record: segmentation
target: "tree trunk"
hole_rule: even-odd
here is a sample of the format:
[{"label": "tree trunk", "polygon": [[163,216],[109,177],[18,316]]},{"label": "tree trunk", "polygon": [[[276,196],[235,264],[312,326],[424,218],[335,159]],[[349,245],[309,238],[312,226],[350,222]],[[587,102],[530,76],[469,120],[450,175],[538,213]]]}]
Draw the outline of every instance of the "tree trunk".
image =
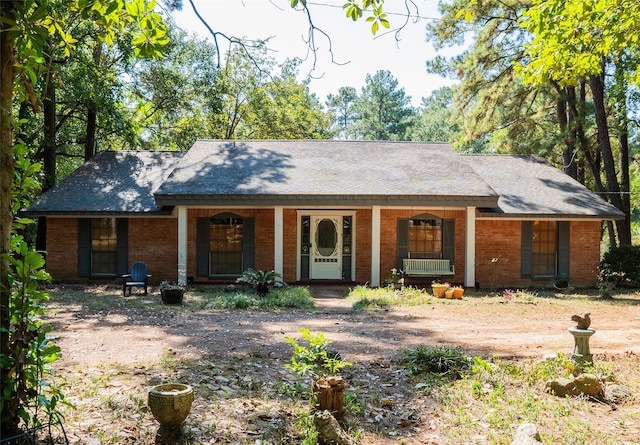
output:
[{"label": "tree trunk", "polygon": [[[615,207],[624,212],[620,189],[616,173],[615,163],[611,146],[604,96],[604,73],[590,76],[589,81],[594,102],[598,139],[604,165],[607,188],[609,195],[610,201]],[[619,245],[630,245],[631,241],[630,230],[625,229],[625,220],[616,220],[616,226]]]},{"label": "tree trunk", "polygon": [[[5,21],[0,22],[0,84],[0,256],[0,310],[0,353],[8,356],[8,334],[10,327],[9,303],[10,299],[9,278],[9,263],[4,259],[4,255],[10,252],[11,229],[13,216],[12,207],[12,184],[15,166],[13,155],[13,123],[12,119],[14,76],[14,39],[6,30],[15,19],[13,7],[19,7],[18,2],[4,2],[0,3],[0,13]],[[9,403],[4,403],[0,415],[0,429],[5,437],[16,434],[19,430],[18,425],[10,414]],[[9,386],[8,369],[3,366],[0,370],[0,391]]]},{"label": "tree trunk", "polygon": [[344,405],[344,396],[346,385],[342,377],[332,376],[312,382],[312,392],[317,396],[317,410],[328,410],[336,419],[340,419],[343,413]]},{"label": "tree trunk", "polygon": [[620,189],[622,193],[621,197],[623,209],[625,213],[625,234],[628,230],[629,244],[631,244],[631,219],[630,215],[631,211],[630,186],[629,161],[629,153],[628,128],[629,122],[627,106],[627,87],[626,74],[620,63],[616,64],[615,78],[617,84],[615,88],[616,94],[616,113],[613,117],[617,127],[619,148]]},{"label": "tree trunk", "polygon": [[[95,101],[91,101],[88,106],[86,131],[84,149],[84,160],[85,162],[91,159],[95,156],[95,136],[97,129],[97,109]],[[93,57],[96,67],[100,66],[100,62],[102,53],[102,44],[98,43],[94,48]]]}]

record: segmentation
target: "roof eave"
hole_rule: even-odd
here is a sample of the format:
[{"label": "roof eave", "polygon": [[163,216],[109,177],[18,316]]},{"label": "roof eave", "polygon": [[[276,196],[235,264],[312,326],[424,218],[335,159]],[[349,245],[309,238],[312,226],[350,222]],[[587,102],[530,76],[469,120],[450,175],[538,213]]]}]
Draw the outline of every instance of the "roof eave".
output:
[{"label": "roof eave", "polygon": [[438,206],[447,205],[464,207],[468,206],[483,207],[496,206],[498,200],[498,196],[473,196],[421,195],[417,196],[411,195],[201,195],[164,194],[155,196],[156,204],[163,206],[207,206],[230,205],[228,204],[247,206],[293,206],[297,205],[342,206],[369,206],[373,205],[388,206]]}]

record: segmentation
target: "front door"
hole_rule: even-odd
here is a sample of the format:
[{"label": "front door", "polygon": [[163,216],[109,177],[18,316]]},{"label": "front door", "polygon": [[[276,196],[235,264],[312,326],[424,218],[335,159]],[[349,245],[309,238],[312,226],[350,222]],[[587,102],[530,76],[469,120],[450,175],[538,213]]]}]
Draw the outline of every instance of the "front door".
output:
[{"label": "front door", "polygon": [[311,221],[311,238],[310,273],[311,279],[342,279],[342,263],[341,259],[342,243],[342,216],[312,216]]}]

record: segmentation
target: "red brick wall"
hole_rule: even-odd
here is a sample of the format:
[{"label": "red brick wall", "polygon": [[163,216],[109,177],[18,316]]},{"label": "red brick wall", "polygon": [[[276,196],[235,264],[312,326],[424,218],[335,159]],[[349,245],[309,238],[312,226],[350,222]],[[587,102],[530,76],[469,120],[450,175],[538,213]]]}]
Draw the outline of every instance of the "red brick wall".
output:
[{"label": "red brick wall", "polygon": [[571,222],[570,231],[570,276],[572,284],[578,284],[593,285],[597,284],[598,269],[601,256],[600,247],[601,223],[597,221],[577,221]]},{"label": "red brick wall", "polygon": [[360,283],[366,283],[371,281],[371,236],[372,214],[371,209],[358,209],[355,216],[356,244],[355,249],[356,261],[355,282]]},{"label": "red brick wall", "polygon": [[295,209],[284,209],[283,214],[283,279],[285,282],[292,283],[296,281],[297,265],[297,249],[296,251],[298,235],[297,230],[298,225],[297,220],[297,213]]},{"label": "red brick wall", "polygon": [[[520,275],[521,263],[521,225],[520,221],[476,220],[476,279],[482,288],[540,286],[549,283],[522,279]],[[177,279],[177,218],[130,218],[129,223],[129,265],[138,260],[149,264],[152,282]],[[220,213],[229,212],[245,217],[254,217],[256,225],[256,269],[274,269],[274,213],[272,209],[191,209],[188,213],[188,276],[195,277],[196,233],[196,218],[213,216]],[[77,276],[77,218],[47,218],[47,269],[55,281],[72,282],[83,282],[88,280]],[[600,223],[596,221],[571,221],[570,240],[571,283],[575,285],[596,285],[600,255]],[[380,276],[382,281],[388,276],[390,269],[396,266],[397,219],[415,216],[423,212],[407,210],[381,210],[381,255]],[[370,282],[371,252],[371,209],[357,209],[355,218],[356,226],[356,264],[355,281],[361,283]],[[288,282],[295,282],[297,262],[297,212],[293,209],[284,209],[283,279]],[[461,210],[429,211],[441,218],[455,218],[456,241],[455,260],[456,275],[449,280],[454,283],[462,283],[464,278],[465,211]],[[207,281],[205,277],[195,278],[199,281]]]},{"label": "red brick wall", "polygon": [[163,217],[165,218],[130,218],[128,224],[128,255],[129,265],[139,261],[146,263],[152,276],[150,280],[155,285],[165,280],[170,281],[177,281],[177,260],[178,256],[177,241],[177,229],[178,223],[177,218]]},{"label": "red brick wall", "polygon": [[[148,263],[152,283],[157,283],[162,280],[177,280],[177,219],[171,218],[130,218],[128,224],[128,261],[130,265],[137,261]],[[85,282],[90,280],[85,277],[78,277],[78,218],[57,218],[49,217],[47,221],[47,270],[55,281],[72,282]],[[115,282],[121,282],[116,277]]]},{"label": "red brick wall", "polygon": [[51,275],[53,280],[65,282],[76,282],[80,280],[77,275],[78,257],[78,224],[76,218],[53,218],[49,217],[47,221],[46,243],[47,247],[46,262],[46,269]]},{"label": "red brick wall", "polygon": [[[533,280],[521,278],[521,221],[479,220],[476,223],[476,279],[484,289],[508,287],[521,287],[532,286],[537,287],[551,285],[547,280]],[[591,286],[597,284],[597,274],[600,257],[600,221],[572,221],[570,225],[570,278],[572,285],[585,286]]]}]

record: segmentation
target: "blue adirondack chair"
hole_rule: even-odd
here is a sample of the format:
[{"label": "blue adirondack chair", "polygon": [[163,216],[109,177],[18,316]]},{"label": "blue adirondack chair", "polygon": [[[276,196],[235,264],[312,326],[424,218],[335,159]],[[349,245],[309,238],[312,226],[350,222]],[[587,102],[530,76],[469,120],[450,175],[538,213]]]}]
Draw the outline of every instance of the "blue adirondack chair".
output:
[{"label": "blue adirondack chair", "polygon": [[147,295],[148,287],[148,281],[151,276],[147,273],[148,271],[148,267],[146,263],[140,262],[135,262],[131,267],[131,272],[128,274],[122,275],[123,287],[123,296],[127,296],[127,289],[130,296],[133,287],[144,287],[144,295]]}]

